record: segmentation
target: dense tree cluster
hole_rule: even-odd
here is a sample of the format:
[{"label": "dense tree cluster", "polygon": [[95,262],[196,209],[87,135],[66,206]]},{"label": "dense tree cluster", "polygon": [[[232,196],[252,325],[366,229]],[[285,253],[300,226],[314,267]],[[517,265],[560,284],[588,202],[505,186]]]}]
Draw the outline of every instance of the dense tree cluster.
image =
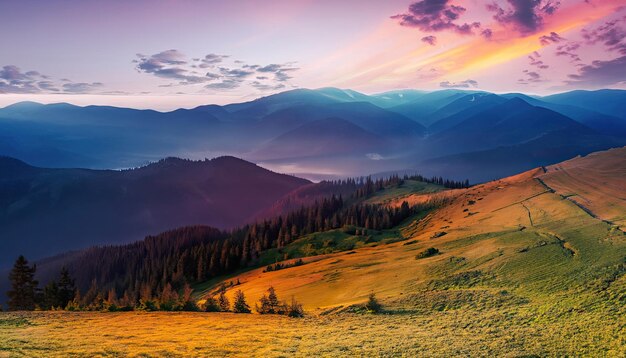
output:
[{"label": "dense tree cluster", "polygon": [[[257,266],[261,255],[265,250],[276,248],[280,250],[298,238],[308,234],[342,228],[348,226],[357,228],[361,231],[391,229],[416,213],[430,208],[434,204],[422,204],[411,207],[405,202],[399,207],[363,203],[361,199],[387,187],[401,185],[405,179],[426,180],[421,177],[392,177],[373,181],[370,177],[337,182],[333,184],[358,187],[346,201],[341,195],[323,198],[310,205],[273,218],[261,221],[227,232],[204,226],[191,226],[168,231],[132,244],[89,248],[68,262],[58,282],[50,282],[41,294],[37,292],[34,277],[35,267],[30,268],[24,258],[19,258],[11,278],[12,282],[33,282],[28,285],[19,285],[23,290],[14,288],[9,294],[9,305],[11,309],[32,309],[37,305],[44,309],[69,306],[78,309],[131,309],[136,306],[145,309],[176,310],[196,310],[190,300],[190,285],[246,267]],[[214,304],[210,301],[207,309],[218,307],[221,311],[227,304],[225,295],[221,295]],[[68,269],[76,277],[76,285],[85,295],[74,289],[74,282],[69,279]],[[463,185],[458,183],[436,179],[444,185]]]}]

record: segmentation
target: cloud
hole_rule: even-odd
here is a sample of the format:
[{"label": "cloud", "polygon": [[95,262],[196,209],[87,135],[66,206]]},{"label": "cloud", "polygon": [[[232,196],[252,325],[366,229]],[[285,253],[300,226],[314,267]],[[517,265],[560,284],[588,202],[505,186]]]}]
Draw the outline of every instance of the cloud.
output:
[{"label": "cloud", "polygon": [[578,70],[578,74],[572,74],[568,76],[571,80],[565,82],[571,85],[597,87],[607,86],[626,82],[626,56],[622,56],[614,59],[605,61],[597,60],[588,65],[581,66]]},{"label": "cloud", "polygon": [[432,46],[435,46],[437,41],[437,38],[434,36],[430,35],[421,38],[421,41],[428,44]]},{"label": "cloud", "polygon": [[539,37],[539,42],[540,40],[541,45],[545,46],[549,45],[553,43],[558,43],[564,41],[565,39],[555,32],[552,32],[548,35],[544,35]]},{"label": "cloud", "polygon": [[255,72],[251,71],[247,71],[242,69],[231,69],[223,67],[220,67],[219,70],[222,75],[226,77],[240,79],[245,78],[253,74]]},{"label": "cloud", "polygon": [[458,82],[450,82],[448,81],[440,82],[440,87],[445,88],[474,88],[478,87],[478,82],[474,80],[469,79],[464,81]]},{"label": "cloud", "polygon": [[495,13],[493,17],[497,22],[505,26],[508,26],[513,28],[523,35],[536,32],[542,28],[545,16],[554,15],[560,6],[560,1],[548,0],[507,0],[509,6],[504,8],[495,2],[487,5],[487,10]]},{"label": "cloud", "polygon": [[529,55],[528,58],[530,61],[530,65],[533,66],[537,67],[539,69],[546,69],[550,67],[541,60],[538,59],[542,56],[536,51],[534,51],[533,54]]},{"label": "cloud", "polygon": [[[212,90],[229,90],[237,88],[243,85],[248,85],[254,88],[262,90],[278,89],[286,87],[283,83],[293,78],[289,73],[298,70],[292,63],[261,65],[251,65],[239,60],[224,61],[231,56],[211,53],[202,57],[192,58],[190,62],[182,53],[177,50],[172,49],[149,56],[138,54],[137,59],[133,61],[136,65],[136,69],[140,72],[150,74],[162,78],[177,81],[172,83],[162,85],[158,87],[171,87],[179,85],[191,85],[204,84],[204,88]],[[198,72],[202,68],[211,68],[211,72],[207,72],[203,75]],[[253,76],[257,77],[253,82],[248,79]]]},{"label": "cloud", "polygon": [[383,156],[378,153],[367,153],[366,156],[368,159],[376,161],[383,160],[384,158]]},{"label": "cloud", "polygon": [[524,70],[523,72],[526,76],[526,78],[522,78],[518,80],[518,83],[523,84],[536,83],[545,81],[541,75],[541,74],[535,71],[528,70]]},{"label": "cloud", "polygon": [[158,77],[175,80],[179,81],[179,85],[186,85],[204,83],[215,79],[213,74],[207,73],[207,76],[199,76],[194,74],[184,67],[188,62],[183,54],[177,50],[171,49],[149,56],[138,54],[138,60],[134,60],[137,64],[136,69],[140,72],[152,74]]},{"label": "cloud", "polygon": [[493,34],[493,31],[491,29],[487,28],[481,31],[481,36],[482,36],[486,39],[491,39]]},{"label": "cloud", "polygon": [[623,55],[626,55],[626,44],[623,40],[626,36],[626,28],[622,26],[626,19],[626,15],[620,19],[616,19],[605,23],[593,30],[584,29],[581,31],[581,35],[589,45],[594,45],[598,43],[601,43],[605,45],[609,51],[616,51]]},{"label": "cloud", "polygon": [[262,91],[274,90],[278,90],[282,89],[286,87],[283,83],[273,84],[261,83],[263,82],[258,81],[254,81],[250,84],[255,88]]},{"label": "cloud", "polygon": [[38,85],[37,81],[41,79],[41,75],[36,71],[28,71],[24,74],[19,67],[12,65],[5,65],[0,70],[0,93],[37,93],[42,91]]},{"label": "cloud", "polygon": [[220,82],[212,83],[205,85],[205,88],[215,90],[228,90],[235,89],[241,86],[242,82],[242,81],[235,79],[224,79],[224,80]]},{"label": "cloud", "polygon": [[409,7],[408,12],[391,16],[392,19],[398,20],[401,26],[413,27],[425,32],[438,32],[446,30],[450,30],[460,34],[468,35],[473,34],[473,30],[480,28],[480,22],[466,23],[457,23],[460,17],[467,10],[464,7],[452,4],[449,0],[422,0],[412,3]]},{"label": "cloud", "polygon": [[89,83],[83,82],[77,83],[64,78],[57,81],[53,81],[50,76],[42,74],[38,71],[33,70],[24,72],[17,66],[13,65],[5,65],[0,70],[0,93],[28,94],[39,93],[86,93],[104,87],[104,84],[97,82]]},{"label": "cloud", "polygon": [[217,64],[223,62],[223,60],[229,57],[228,55],[208,54],[204,57],[205,58],[199,59],[196,60],[200,62],[197,67],[203,68],[207,68],[212,67]]},{"label": "cloud", "polygon": [[579,62],[582,60],[576,52],[581,46],[581,44],[577,42],[569,42],[564,44],[557,47],[557,51],[555,53],[556,56],[562,56],[569,57],[571,62]]},{"label": "cloud", "polygon": [[284,64],[271,64],[264,66],[255,66],[256,71],[263,74],[272,73],[274,74],[274,80],[278,82],[285,82],[293,78],[288,74],[291,72],[296,71],[300,68],[293,67],[293,63],[288,63]]},{"label": "cloud", "polygon": [[60,90],[54,82],[45,80],[47,81],[39,81],[37,84],[38,86],[42,91],[59,92]]},{"label": "cloud", "polygon": [[89,93],[104,86],[103,83],[97,82],[90,83],[80,82],[76,83],[66,83],[62,85],[63,91],[69,93]]}]

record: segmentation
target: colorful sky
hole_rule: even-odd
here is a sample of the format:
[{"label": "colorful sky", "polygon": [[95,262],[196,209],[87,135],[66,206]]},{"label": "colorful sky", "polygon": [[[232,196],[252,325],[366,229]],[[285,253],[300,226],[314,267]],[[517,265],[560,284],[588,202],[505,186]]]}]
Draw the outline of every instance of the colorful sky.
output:
[{"label": "colorful sky", "polygon": [[626,0],[429,0],[411,1],[389,0],[284,0],[279,1],[121,0],[98,1],[86,0],[3,0],[0,4],[0,106],[24,100],[85,104],[101,104],[165,110],[211,103],[221,104],[242,101],[294,88],[340,87],[370,93],[409,88],[431,90],[446,88],[468,88],[497,92],[554,93],[573,89],[626,88]]}]

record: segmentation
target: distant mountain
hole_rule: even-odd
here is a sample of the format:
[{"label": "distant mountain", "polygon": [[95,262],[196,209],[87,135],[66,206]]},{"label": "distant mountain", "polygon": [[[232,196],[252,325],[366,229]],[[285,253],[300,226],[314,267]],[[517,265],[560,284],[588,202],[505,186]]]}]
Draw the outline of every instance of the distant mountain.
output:
[{"label": "distant mountain", "polygon": [[385,92],[377,94],[370,95],[370,103],[374,104],[382,108],[389,108],[397,106],[414,101],[420,98],[429,92],[409,89],[404,90],[398,90]]},{"label": "distant mountain", "polygon": [[[140,110],[102,106],[79,107],[63,103],[46,105],[30,103],[19,103],[0,109],[0,155],[17,157],[39,166],[58,167],[115,168],[137,166],[166,156],[198,151],[198,147],[211,148],[219,142],[219,133],[223,130],[219,120],[208,112],[181,110],[165,113],[149,110]],[[206,142],[211,138],[216,138],[212,141]]]},{"label": "distant mountain", "polygon": [[591,91],[579,90],[543,97],[542,100],[547,102],[565,105],[580,107],[590,110],[619,118],[626,119],[626,91],[622,90],[606,89],[601,90]]},{"label": "distant mountain", "polygon": [[436,133],[452,127],[474,116],[495,106],[503,103],[507,101],[506,99],[494,94],[477,93],[463,96],[457,99],[436,111],[430,115],[432,123],[428,128],[429,133]]},{"label": "distant mountain", "polygon": [[280,110],[299,105],[324,105],[342,102],[334,97],[314,90],[306,89],[297,89],[259,98],[249,102],[225,105],[224,109],[230,113],[236,119],[249,121],[259,119],[272,113]]},{"label": "distant mountain", "polygon": [[[449,89],[431,92],[401,90],[369,95],[352,90],[327,87],[313,90],[297,89],[262,97],[252,101],[221,106],[209,105],[166,112],[98,106],[81,107],[65,104],[44,105],[31,102],[18,103],[0,110],[0,155],[15,157],[39,167],[75,167],[100,169],[137,167],[170,156],[197,159],[227,155],[250,159],[279,168],[293,168],[309,178],[335,178],[411,168],[420,161],[445,156],[508,147],[536,139],[549,132],[579,131],[604,135],[597,138],[604,147],[626,136],[625,90],[575,91],[546,97],[532,96],[517,93],[494,94],[481,91]],[[297,145],[294,138],[306,139],[307,146]],[[507,107],[505,102],[518,98],[521,102]],[[327,118],[337,118],[337,125],[327,122]],[[342,133],[330,134],[325,131],[338,131]],[[346,121],[353,125],[349,131]]]},{"label": "distant mountain", "polygon": [[279,136],[263,146],[253,154],[253,157],[270,159],[291,159],[313,157],[317,157],[365,154],[385,150],[385,141],[381,138],[346,120],[339,118],[327,118],[312,121]]},{"label": "distant mountain", "polygon": [[588,154],[597,151],[620,147],[626,145],[626,138],[618,138],[610,137],[591,132],[571,131],[566,130],[547,133],[527,142],[480,151],[468,152],[423,160],[417,165],[415,170],[428,175],[443,176],[458,180],[468,179],[473,183],[479,183],[504,177],[531,168],[553,164],[576,156]]},{"label": "distant mountain", "polygon": [[565,136],[569,136],[573,133],[595,133],[594,131],[556,112],[544,108],[532,106],[520,98],[513,98],[503,103],[496,105],[469,118],[454,126],[436,134],[428,138],[427,146],[437,153],[446,154],[452,154],[482,150],[521,143],[533,140],[551,132],[560,133]]},{"label": "distant mountain", "polygon": [[0,260],[4,266],[9,265],[19,253],[35,259],[61,252],[96,245],[130,242],[141,239],[146,235],[181,226],[202,224],[222,228],[228,228],[243,224],[293,190],[311,183],[306,180],[269,171],[251,163],[232,157],[222,157],[205,161],[192,161],[170,158],[140,168],[122,171],[74,169],[47,169],[34,167],[12,158],[0,157],[0,234],[3,244]]},{"label": "distant mountain", "polygon": [[586,109],[575,104],[571,105],[548,102],[542,99],[532,97],[522,94],[516,93],[501,95],[499,96],[506,98],[520,98],[532,105],[549,109],[562,114],[602,134],[616,136],[626,136],[626,120],[621,118],[601,113],[595,110]]},{"label": "distant mountain", "polygon": [[478,93],[478,91],[445,90],[428,93],[418,97],[410,102],[389,108],[389,110],[403,115],[410,118],[426,127],[429,126],[436,121],[430,117],[431,114],[456,100],[465,96],[468,94]]},{"label": "distant mountain", "polygon": [[404,116],[381,108],[367,102],[353,102],[349,103],[336,103],[325,105],[299,105],[275,112],[263,118],[258,124],[259,130],[270,128],[276,128],[292,129],[306,122],[333,117],[350,122],[366,130],[391,139],[409,138],[413,140],[423,135],[425,131],[424,127]]}]

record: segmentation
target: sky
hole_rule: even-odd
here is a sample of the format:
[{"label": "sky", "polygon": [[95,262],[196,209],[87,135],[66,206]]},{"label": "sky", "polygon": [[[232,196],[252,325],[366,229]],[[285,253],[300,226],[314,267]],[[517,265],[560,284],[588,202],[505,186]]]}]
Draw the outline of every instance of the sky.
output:
[{"label": "sky", "polygon": [[282,1],[212,0],[115,0],[103,1],[81,0],[1,0],[0,8],[0,106],[26,100],[45,103],[66,102],[81,105],[95,104],[166,110],[212,103],[221,104],[245,101],[294,88],[337,87],[372,93],[401,89],[436,90],[446,88],[478,89],[495,92],[521,92],[541,95],[578,89],[626,88],[626,0],[426,0],[412,1],[390,0],[286,0]]}]

